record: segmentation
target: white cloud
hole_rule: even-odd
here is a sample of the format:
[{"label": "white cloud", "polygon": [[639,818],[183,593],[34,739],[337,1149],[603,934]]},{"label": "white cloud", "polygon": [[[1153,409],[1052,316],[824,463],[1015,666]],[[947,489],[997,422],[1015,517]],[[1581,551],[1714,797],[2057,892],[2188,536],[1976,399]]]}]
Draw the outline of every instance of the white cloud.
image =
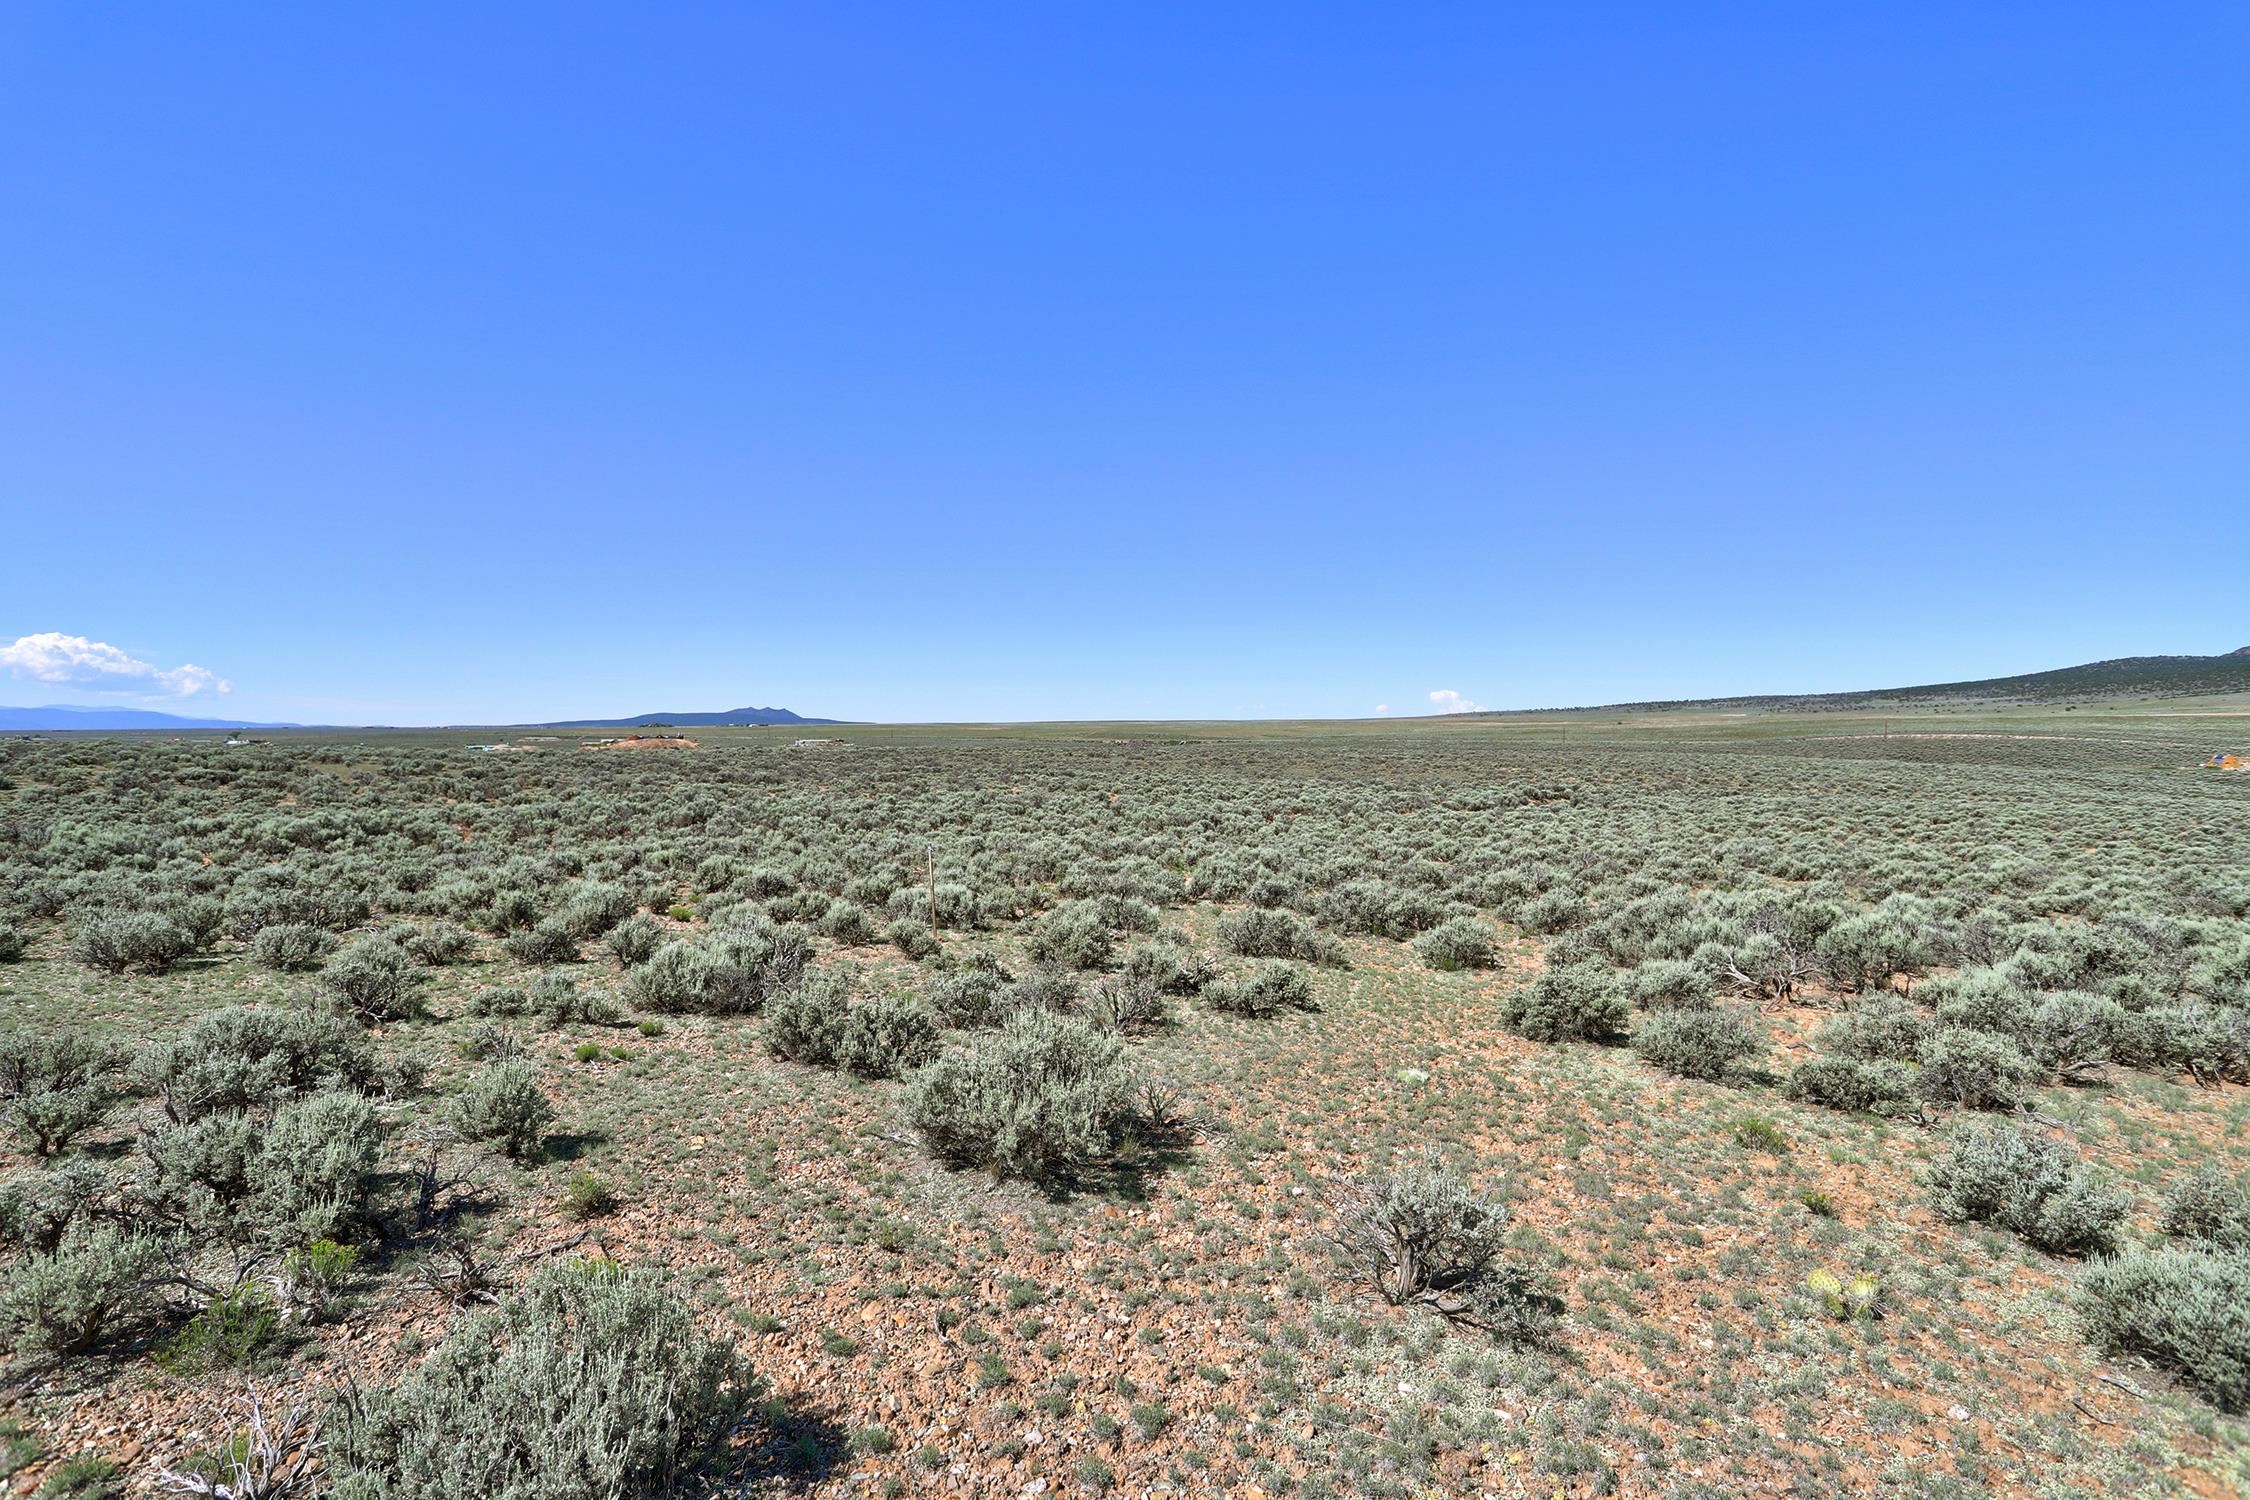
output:
[{"label": "white cloud", "polygon": [[168,670],[135,658],[117,646],[55,631],[22,636],[0,649],[0,664],[18,678],[126,694],[184,697],[208,691],[227,694],[232,685],[204,667],[188,663]]},{"label": "white cloud", "polygon": [[1375,713],[1379,715],[1387,714],[1391,711],[1387,704],[1380,704],[1375,707]]},{"label": "white cloud", "polygon": [[1479,712],[1480,706],[1453,689],[1438,689],[1428,692],[1428,698],[1437,714]]}]

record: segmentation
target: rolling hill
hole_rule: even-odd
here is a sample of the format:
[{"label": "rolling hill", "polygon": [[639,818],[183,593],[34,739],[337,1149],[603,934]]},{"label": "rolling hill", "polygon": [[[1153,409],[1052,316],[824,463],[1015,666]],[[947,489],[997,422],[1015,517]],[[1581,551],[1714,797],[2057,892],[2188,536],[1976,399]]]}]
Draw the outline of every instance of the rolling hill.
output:
[{"label": "rolling hill", "polygon": [[2120,658],[2013,676],[1917,686],[1832,693],[1744,696],[1624,703],[1535,711],[1552,713],[1685,711],[1788,712],[1836,712],[2039,704],[2060,705],[2125,699],[2162,699],[2250,693],[2250,645],[2218,656],[2164,655]]},{"label": "rolling hill", "polygon": [[511,727],[560,728],[644,728],[659,725],[679,727],[710,727],[736,725],[829,725],[844,722],[832,719],[803,717],[787,709],[768,707],[747,707],[715,712],[659,712],[615,719],[572,719],[537,725]]}]

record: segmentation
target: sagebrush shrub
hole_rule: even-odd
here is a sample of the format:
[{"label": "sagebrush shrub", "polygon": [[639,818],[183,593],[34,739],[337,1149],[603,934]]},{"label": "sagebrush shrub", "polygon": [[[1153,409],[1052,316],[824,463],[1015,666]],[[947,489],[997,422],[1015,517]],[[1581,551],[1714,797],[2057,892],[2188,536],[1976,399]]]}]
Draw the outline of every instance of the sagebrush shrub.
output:
[{"label": "sagebrush shrub", "polygon": [[1207,985],[1201,996],[1203,1003],[1219,1011],[1259,1018],[1269,1017],[1288,1009],[1316,1011],[1309,974],[1299,965],[1270,960],[1242,978],[1223,980]]},{"label": "sagebrush shrub", "polygon": [[2137,1354],[2170,1371],[2225,1412],[2250,1410],[2250,1252],[2166,1249],[2132,1250],[2091,1264],[2080,1278],[2077,1308],[2089,1341],[2106,1354]]},{"label": "sagebrush shrub", "polygon": [[1217,924],[1217,936],[1222,947],[1244,957],[1293,958],[1339,967],[1343,962],[1341,945],[1333,937],[1322,933],[1294,913],[1254,907],[1221,916]]},{"label": "sagebrush shrub", "polygon": [[493,1064],[476,1073],[449,1107],[449,1120],[463,1138],[494,1143],[510,1158],[536,1153],[555,1114],[552,1105],[538,1086],[536,1069],[528,1060],[517,1058]]},{"label": "sagebrush shrub", "polygon": [[926,1003],[945,1026],[971,1030],[998,1023],[1001,999],[1013,980],[1005,970],[996,966],[966,968],[939,975],[932,980],[925,994]]},{"label": "sagebrush shrub", "polygon": [[153,1312],[159,1304],[159,1244],[154,1238],[108,1222],[81,1218],[71,1224],[52,1250],[21,1253],[0,1276],[0,1342],[19,1350],[56,1354],[82,1353]]},{"label": "sagebrush shrub", "polygon": [[510,956],[523,963],[537,965],[574,962],[579,958],[579,937],[569,924],[560,918],[556,917],[543,920],[529,927],[517,929],[502,940],[502,947]]},{"label": "sagebrush shrub", "polygon": [[339,945],[336,937],[325,929],[304,923],[280,923],[261,928],[250,942],[251,959],[260,966],[279,972],[304,972],[319,968]]},{"label": "sagebrush shrub", "polygon": [[95,915],[80,923],[70,943],[70,954],[81,963],[116,974],[135,968],[160,975],[197,946],[191,933],[169,915],[146,911]]},{"label": "sagebrush shrub", "polygon": [[542,1267],[524,1288],[458,1325],[426,1360],[393,1386],[349,1392],[327,1422],[336,1500],[649,1500],[672,1493],[714,1453],[757,1393],[756,1381],[732,1347],[703,1333],[688,1306],[655,1272],[621,1270],[610,1263],[565,1262]]},{"label": "sagebrush shrub", "polygon": [[1626,976],[1626,983],[1632,1002],[1636,1007],[1654,1010],[1671,1008],[1698,1009],[1709,1007],[1713,1002],[1714,986],[1708,971],[1693,962],[1678,959],[1652,958],[1638,963]]},{"label": "sagebrush shrub", "polygon": [[1722,1079],[1765,1055],[1770,1041],[1754,1014],[1738,1007],[1674,1008],[1655,1011],[1632,1028],[1631,1045],[1638,1055],[1675,1075],[1711,1081]]},{"label": "sagebrush shrub", "polygon": [[1955,1133],[1944,1152],[1932,1161],[1925,1179],[1932,1208],[1946,1220],[1987,1222],[2011,1230],[2038,1247],[2057,1254],[2083,1255],[2111,1248],[2132,1204],[2131,1194],[2100,1171],[2082,1164],[2067,1144],[2005,1124],[1967,1126]]},{"label": "sagebrush shrub", "polygon": [[645,963],[633,970],[627,987],[638,1005],[661,1013],[754,1014],[774,995],[797,985],[810,958],[810,947],[800,929],[751,926],[717,930],[701,938],[676,940],[660,945]]},{"label": "sagebrush shrub", "polygon": [[630,968],[647,962],[662,943],[664,928],[647,914],[634,914],[611,929],[603,941],[623,966]]},{"label": "sagebrush shrub", "polygon": [[451,966],[466,958],[476,946],[477,938],[469,929],[452,920],[442,920],[415,930],[406,937],[402,946],[419,962],[434,967]]},{"label": "sagebrush shrub", "polygon": [[2204,1163],[2175,1182],[2164,1195],[2160,1222],[2166,1234],[2221,1249],[2250,1250],[2250,1180],[2231,1177],[2214,1163]]},{"label": "sagebrush shrub", "polygon": [[940,1050],[938,1022],[923,1006],[905,998],[879,997],[855,1001],[841,981],[824,979],[805,983],[798,990],[775,998],[767,1008],[766,1043],[778,1056],[815,1065],[840,1067],[862,1077],[877,1079],[897,1077],[933,1059]]},{"label": "sagebrush shrub", "polygon": [[945,1053],[911,1080],[906,1099],[907,1113],[935,1154],[952,1163],[987,1167],[996,1175],[1049,1184],[1065,1183],[1110,1153],[1114,1132],[1128,1112],[1133,1083],[1120,1037],[1079,1018],[1034,1008],[1011,1015],[999,1031],[979,1036],[970,1046]]},{"label": "sagebrush shrub", "polygon": [[1822,1056],[1809,1059],[1793,1070],[1783,1086],[1787,1098],[1844,1111],[1888,1115],[1904,1112],[1912,1106],[1916,1097],[1914,1074],[1905,1064],[1889,1059],[1870,1060],[1840,1056]]},{"label": "sagebrush shrub", "polygon": [[1490,967],[1495,961],[1495,935],[1487,923],[1475,917],[1456,917],[1429,928],[1414,944],[1417,954],[1431,968],[1443,971]]},{"label": "sagebrush shrub", "polygon": [[113,1042],[91,1038],[78,1031],[0,1033],[0,1114],[36,1155],[49,1156],[104,1120],[117,1103],[117,1079],[127,1060],[123,1047]]},{"label": "sagebrush shrub", "polygon": [[1077,901],[1058,906],[1035,919],[1024,934],[1025,951],[1036,961],[1056,963],[1079,969],[1096,969],[1109,963],[1113,950],[1113,938],[1099,905],[1090,901]]},{"label": "sagebrush shrub", "polygon": [[1330,1193],[1328,1237],[1355,1272],[1392,1304],[1416,1304],[1516,1340],[1536,1340],[1551,1330],[1557,1309],[1555,1300],[1527,1270],[1502,1256],[1509,1214],[1499,1197],[1480,1193],[1432,1150],[1393,1169],[1351,1180]]},{"label": "sagebrush shrub", "polygon": [[1917,1078],[1918,1092],[1928,1102],[1964,1109],[2013,1110],[2024,1106],[2040,1076],[2040,1067],[2011,1040],[1998,1034],[1959,1027],[1937,1029],[1921,1048],[1921,1066]]},{"label": "sagebrush shrub", "polygon": [[268,1235],[294,1247],[347,1237],[350,1229],[366,1219],[384,1131],[373,1106],[363,1095],[329,1091],[294,1100],[280,1107],[266,1131],[252,1175],[253,1207]]},{"label": "sagebrush shrub", "polygon": [[1538,1041],[1603,1040],[1625,1035],[1631,1020],[1631,1006],[1615,973],[1604,964],[1596,962],[1550,967],[1529,983],[1510,990],[1500,1001],[1503,1023],[1525,1037]]},{"label": "sagebrush shrub", "polygon": [[338,1001],[363,1022],[372,1025],[414,1018],[420,1014],[420,968],[406,951],[390,939],[378,936],[362,938],[338,950],[321,970],[321,982]]},{"label": "sagebrush shrub", "polygon": [[184,1122],[215,1112],[272,1107],[283,1098],[333,1080],[362,1093],[378,1089],[383,1068],[367,1036],[341,1017],[309,1008],[232,1007],[200,1016],[180,1033],[145,1050],[133,1063],[133,1078],[143,1090],[159,1095],[169,1118]]},{"label": "sagebrush shrub", "polygon": [[1912,1003],[1889,993],[1859,997],[1821,1026],[1816,1038],[1821,1046],[1842,1057],[1872,1061],[1887,1059],[1905,1062],[1917,1060],[1934,1029],[1928,1018]]}]

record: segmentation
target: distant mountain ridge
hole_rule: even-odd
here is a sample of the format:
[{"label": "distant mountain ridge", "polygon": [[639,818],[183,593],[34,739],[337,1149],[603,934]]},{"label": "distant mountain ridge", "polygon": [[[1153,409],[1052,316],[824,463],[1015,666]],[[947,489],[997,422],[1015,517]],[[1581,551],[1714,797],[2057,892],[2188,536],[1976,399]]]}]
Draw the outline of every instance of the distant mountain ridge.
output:
[{"label": "distant mountain ridge", "polygon": [[787,709],[767,707],[746,707],[718,712],[649,713],[626,718],[604,719],[571,719],[542,724],[511,727],[564,728],[639,728],[660,725],[680,727],[710,727],[734,725],[830,725],[846,722],[832,719],[803,717]]},{"label": "distant mountain ridge", "polygon": [[2168,698],[2250,693],[2250,645],[2217,656],[2163,655],[2120,658],[2013,676],[1907,687],[1828,693],[1741,696],[1591,705],[1582,708],[1535,710],[1548,713],[1676,710],[1814,712],[1985,704],[2061,704],[2135,698]]},{"label": "distant mountain ridge", "polygon": [[306,727],[292,724],[261,723],[239,719],[221,719],[178,716],[155,711],[67,705],[49,705],[40,707],[0,707],[0,732],[138,730],[276,729]]},{"label": "distant mountain ridge", "polygon": [[531,724],[480,726],[418,726],[308,725],[180,716],[149,710],[61,705],[37,707],[0,707],[0,732],[125,731],[168,731],[238,729],[323,729],[405,727],[484,727],[508,729],[643,728],[652,726],[709,727],[728,725],[833,725],[847,721],[804,717],[786,709],[753,707],[715,712],[687,713],[652,713],[618,719],[570,719]]}]

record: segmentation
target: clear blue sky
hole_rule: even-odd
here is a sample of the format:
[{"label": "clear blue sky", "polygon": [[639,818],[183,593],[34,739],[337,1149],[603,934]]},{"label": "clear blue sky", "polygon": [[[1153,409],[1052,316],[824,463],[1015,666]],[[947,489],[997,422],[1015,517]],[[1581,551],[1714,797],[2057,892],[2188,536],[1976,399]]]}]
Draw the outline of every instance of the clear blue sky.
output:
[{"label": "clear blue sky", "polygon": [[[1491,707],[1880,685],[2250,644],[2250,10],[2240,5],[1977,5],[102,6],[29,2],[0,9],[0,568],[0,703],[103,702],[296,720],[465,721],[769,704],[851,718],[1341,715],[1428,711],[1437,689]],[[49,632],[117,649],[104,673],[77,643],[7,646]]]}]

